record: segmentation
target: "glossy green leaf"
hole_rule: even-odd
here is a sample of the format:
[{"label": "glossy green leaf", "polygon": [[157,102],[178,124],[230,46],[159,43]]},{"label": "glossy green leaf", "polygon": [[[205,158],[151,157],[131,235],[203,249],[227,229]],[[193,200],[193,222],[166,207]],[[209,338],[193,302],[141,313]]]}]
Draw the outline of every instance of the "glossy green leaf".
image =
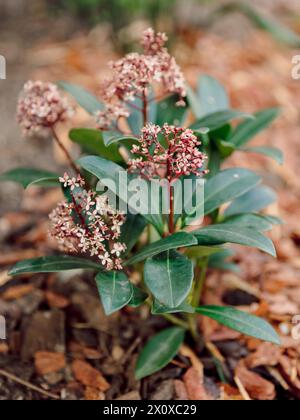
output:
[{"label": "glossy green leaf", "polygon": [[188,111],[188,107],[176,106],[176,102],[178,101],[178,97],[175,95],[173,95],[159,102],[157,105],[156,124],[162,127],[166,123],[171,125],[182,126],[184,125],[184,121]]},{"label": "glossy green leaf", "polygon": [[185,251],[185,255],[189,258],[194,258],[198,259],[206,257],[209,257],[222,251],[222,248],[213,246],[197,246],[189,248]]},{"label": "glossy green leaf", "polygon": [[125,146],[128,150],[131,150],[132,146],[139,143],[138,139],[132,135],[122,135],[118,132],[114,132],[106,131],[107,132],[103,132],[103,136],[105,145],[108,147],[117,144],[115,145],[121,146],[121,145]]},{"label": "glossy green leaf", "polygon": [[89,260],[81,258],[69,256],[50,256],[48,257],[44,257],[26,260],[22,261],[18,263],[10,270],[9,275],[14,276],[26,273],[52,273],[65,271],[79,269],[95,270],[99,271],[102,269],[101,265]]},{"label": "glossy green leaf", "polygon": [[79,105],[89,113],[93,114],[96,112],[104,109],[104,105],[92,94],[85,89],[77,85],[63,81],[58,82],[58,86],[67,92],[72,95]]},{"label": "glossy green leaf", "polygon": [[230,206],[226,209],[225,214],[226,217],[246,213],[252,213],[259,212],[265,208],[277,201],[277,196],[275,192],[271,188],[261,185],[234,200]]},{"label": "glossy green leaf", "polygon": [[86,153],[95,153],[100,156],[107,159],[117,162],[123,162],[123,159],[119,152],[119,148],[117,144],[110,145],[109,147],[105,145],[102,132],[98,130],[92,129],[72,129],[69,134],[70,139],[81,147],[82,151]]},{"label": "glossy green leaf", "polygon": [[246,169],[238,168],[234,169],[228,169],[220,172],[216,175],[208,180],[205,185],[205,200],[204,204],[205,214],[209,214],[220,207],[223,204],[229,202],[254,188],[261,180],[259,176],[253,172]]},{"label": "glossy green leaf", "polygon": [[224,159],[225,159],[232,155],[232,154],[236,149],[235,145],[232,143],[222,140],[217,140],[216,142],[217,148],[223,160]]},{"label": "glossy green leaf", "polygon": [[0,181],[8,181],[15,182],[21,184],[25,188],[26,188],[32,185],[43,186],[47,187],[58,186],[59,184],[59,175],[48,171],[30,168],[17,168],[6,172],[0,175]]},{"label": "glossy green leaf", "polygon": [[96,278],[96,282],[99,292],[104,309],[106,315],[110,315],[115,312],[119,310],[125,306],[131,301],[133,294],[133,290],[132,286],[127,277],[123,272],[115,272],[102,272],[98,274]]},{"label": "glossy green leaf", "polygon": [[239,150],[244,151],[250,153],[255,153],[263,155],[271,158],[277,162],[278,164],[282,165],[284,161],[284,157],[282,151],[276,148],[272,147],[269,147],[264,146],[260,147],[258,147],[244,148]]},{"label": "glossy green leaf", "polygon": [[139,288],[134,285],[132,285],[133,294],[132,295],[131,299],[128,304],[131,307],[136,308],[144,304],[148,297],[148,294]]},{"label": "glossy green leaf", "polygon": [[143,248],[140,252],[136,254],[126,262],[126,265],[131,265],[142,261],[146,259],[162,253],[166,251],[180,248],[185,247],[189,247],[198,244],[197,239],[193,235],[186,232],[177,232],[177,233],[162,239],[147,246]]},{"label": "glossy green leaf", "polygon": [[140,215],[133,215],[128,213],[126,217],[126,221],[125,222],[121,229],[121,233],[120,242],[125,243],[127,247],[126,254],[128,254],[136,244],[138,241],[146,226],[146,222],[144,218]]},{"label": "glossy green leaf", "polygon": [[185,333],[183,329],[176,327],[171,327],[173,328],[166,329],[153,337],[149,340],[139,356],[136,367],[135,374],[136,379],[139,380],[152,374],[159,371],[171,362],[178,352],[184,340]]},{"label": "glossy green leaf", "polygon": [[229,140],[230,142],[234,144],[238,147],[242,147],[258,134],[270,126],[273,121],[279,116],[280,109],[276,108],[270,108],[272,109],[267,109],[254,114],[255,118],[251,120],[247,120],[237,126]]},{"label": "glossy green leaf", "polygon": [[229,262],[228,259],[234,256],[235,252],[231,249],[223,249],[223,250],[209,257],[208,265],[210,269],[211,268],[223,271],[230,271],[236,273],[240,273],[240,267],[236,264],[232,262]]},{"label": "glossy green leaf", "polygon": [[216,112],[226,110],[230,108],[230,102],[228,96],[224,87],[215,79],[208,75],[204,75],[199,78],[198,89],[199,107],[199,111],[196,116],[200,118]]},{"label": "glossy green leaf", "polygon": [[[100,157],[94,156],[89,156],[80,158],[78,162],[80,166],[98,178],[105,185],[109,188],[111,188],[111,180],[117,188],[117,191],[112,191],[119,196],[123,203],[128,204],[132,213],[134,212],[141,213],[144,218],[156,227],[157,231],[162,235],[164,230],[164,223],[161,214],[151,214],[149,203],[151,203],[150,196],[151,198],[151,189],[148,180],[139,180],[139,185],[141,181],[148,185],[144,192],[149,195],[146,197],[142,196],[138,203],[131,198],[135,196],[135,192],[128,191],[127,184],[125,187],[119,186],[120,176],[121,172],[126,176],[125,170],[120,166],[110,161]],[[138,177],[128,174],[127,180],[132,180]]]},{"label": "glossy green leaf", "polygon": [[156,299],[164,305],[173,308],[179,306],[187,297],[192,287],[193,275],[193,263],[181,254],[174,251],[168,251],[164,253],[149,259],[145,262],[144,273],[145,283]]},{"label": "glossy green leaf", "polygon": [[175,308],[170,308],[162,304],[158,301],[155,299],[152,306],[151,313],[154,315],[164,314],[179,313],[193,313],[195,312],[195,308],[194,308],[189,304],[187,302],[183,302],[182,304]]},{"label": "glossy green leaf", "polygon": [[227,218],[224,222],[226,225],[237,226],[237,228],[241,227],[242,228],[251,228],[261,232],[272,230],[274,223],[267,217],[261,215],[249,213],[249,214],[245,213],[245,214],[238,215]]},{"label": "glossy green leaf", "polygon": [[219,224],[215,225],[212,225],[193,232],[193,234],[198,240],[199,245],[218,245],[228,243],[232,243],[257,248],[275,257],[276,253],[274,246],[271,240],[253,229],[247,228],[241,228],[236,226],[232,226],[224,224]]},{"label": "glossy green leaf", "polygon": [[[239,111],[233,110],[227,110],[225,111],[219,111],[197,120],[196,122],[192,124],[190,128],[194,130],[194,131],[198,131],[204,128],[206,128],[211,131],[216,130],[224,126],[228,123],[234,120],[245,119],[251,119],[255,118],[251,115]],[[230,138],[230,142],[232,142]]]},{"label": "glossy green leaf", "polygon": [[199,314],[213,319],[219,323],[239,332],[248,336],[254,337],[258,339],[273,343],[279,345],[281,344],[280,338],[271,325],[264,320],[257,317],[230,307],[208,306],[203,306],[195,309],[198,314]]}]

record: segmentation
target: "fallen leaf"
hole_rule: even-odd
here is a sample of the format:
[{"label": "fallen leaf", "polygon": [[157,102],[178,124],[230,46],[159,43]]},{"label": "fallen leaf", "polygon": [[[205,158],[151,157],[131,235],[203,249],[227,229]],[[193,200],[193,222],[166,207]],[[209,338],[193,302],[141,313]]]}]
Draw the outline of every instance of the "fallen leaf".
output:
[{"label": "fallen leaf", "polygon": [[35,366],[37,373],[41,375],[45,375],[59,371],[65,368],[66,364],[65,355],[62,353],[43,352],[41,351],[42,352],[37,352],[35,355]]},{"label": "fallen leaf", "polygon": [[69,306],[70,302],[67,298],[61,295],[59,295],[51,291],[46,291],[45,294],[45,296],[49,306],[52,308],[56,308],[63,309]]},{"label": "fallen leaf", "polygon": [[204,386],[203,376],[198,372],[198,370],[193,367],[192,367],[188,369],[183,378],[184,383],[186,388],[189,399],[190,400],[197,400],[202,401],[211,400],[213,399],[207,392]]},{"label": "fallen leaf", "polygon": [[183,401],[188,401],[189,399],[187,389],[183,381],[176,379],[178,380],[174,380],[175,392],[176,396],[176,400]]},{"label": "fallen leaf", "polygon": [[7,344],[5,343],[1,343],[0,341],[0,354],[7,354],[9,352],[9,348]]},{"label": "fallen leaf", "polygon": [[204,375],[204,367],[201,361],[197,356],[188,346],[184,345],[182,345],[180,349],[180,353],[181,355],[190,359],[192,365],[198,373],[200,378],[202,378],[202,382],[203,381]]},{"label": "fallen leaf", "polygon": [[133,391],[116,398],[116,400],[120,400],[135,401],[141,400],[141,397],[138,391]]},{"label": "fallen leaf", "polygon": [[105,395],[103,392],[98,389],[91,387],[87,386],[89,387],[86,387],[84,395],[84,399],[90,401],[101,401],[105,400]]},{"label": "fallen leaf", "polygon": [[264,379],[259,375],[247,369],[241,362],[236,369],[235,373],[252,399],[259,400],[274,400],[276,396],[276,392],[275,387],[272,383]]},{"label": "fallen leaf", "polygon": [[40,251],[32,250],[27,250],[29,249],[25,250],[14,251],[7,254],[1,254],[0,257],[0,266],[3,265],[12,265],[20,261],[24,260],[38,257],[42,256],[41,252]]},{"label": "fallen leaf", "polygon": [[72,369],[74,376],[78,381],[84,385],[92,388],[96,388],[98,390],[103,392],[108,390],[110,386],[109,384],[100,372],[88,363],[84,361],[80,360],[75,360],[72,364]]},{"label": "fallen leaf", "polygon": [[256,351],[247,357],[245,360],[247,367],[251,369],[260,366],[270,366],[274,367],[274,366],[278,365],[283,350],[278,346],[271,343],[261,343]]},{"label": "fallen leaf", "polygon": [[10,301],[20,299],[20,298],[29,294],[34,290],[34,286],[31,284],[26,284],[24,285],[12,286],[6,290],[1,294],[1,298],[7,301]]}]

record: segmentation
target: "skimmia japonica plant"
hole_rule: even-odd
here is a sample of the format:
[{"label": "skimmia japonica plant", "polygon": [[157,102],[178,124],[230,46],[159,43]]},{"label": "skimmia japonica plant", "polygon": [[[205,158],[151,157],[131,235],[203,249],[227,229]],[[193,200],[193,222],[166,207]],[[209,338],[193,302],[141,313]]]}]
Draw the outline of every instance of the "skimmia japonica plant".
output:
[{"label": "skimmia japonica plant", "polygon": [[[20,262],[11,271],[12,275],[41,272],[46,273],[77,269],[94,270],[96,282],[105,312],[109,315],[127,306],[135,308],[149,304],[152,314],[164,316],[173,326],[161,332],[148,342],[137,363],[136,376],[140,379],[161,369],[174,357],[188,332],[197,341],[199,337],[197,318],[200,314],[247,335],[279,344],[279,339],[275,331],[266,321],[230,307],[210,306],[201,305],[207,271],[211,269],[238,270],[237,266],[227,260],[234,254],[228,243],[254,247],[275,257],[273,242],[264,234],[281,221],[263,213],[264,208],[276,200],[275,192],[261,184],[261,179],[256,173],[242,168],[222,169],[223,162],[236,151],[264,154],[280,163],[283,159],[280,151],[271,147],[248,147],[249,141],[272,123],[280,111],[268,108],[252,116],[232,109],[224,88],[215,80],[207,76],[201,76],[196,92],[187,86],[180,68],[165,46],[167,37],[150,29],[144,33],[142,41],[143,53],[131,53],[111,64],[112,76],[103,83],[101,101],[80,87],[64,82],[55,85],[41,82],[27,82],[19,100],[17,118],[26,135],[44,132],[52,135],[65,152],[70,164],[70,172],[63,175],[27,168],[15,169],[2,175],[0,179],[20,182],[25,187],[36,185],[47,187],[61,185],[65,198],[50,215],[50,235],[56,239],[62,254]],[[70,130],[70,139],[82,148],[82,157],[75,163],[57,135],[57,124],[69,118],[72,111],[67,94],[90,114],[96,128]]]}]

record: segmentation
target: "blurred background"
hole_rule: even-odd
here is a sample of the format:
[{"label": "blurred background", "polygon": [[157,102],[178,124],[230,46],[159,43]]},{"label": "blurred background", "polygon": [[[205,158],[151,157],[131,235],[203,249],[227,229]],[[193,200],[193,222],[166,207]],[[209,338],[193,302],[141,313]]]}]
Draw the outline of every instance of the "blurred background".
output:
[{"label": "blurred background", "polygon": [[[171,47],[180,63],[184,66],[189,78],[193,79],[199,73],[207,71],[219,77],[230,87],[230,78],[235,77],[224,66],[224,58],[237,66],[238,54],[246,49],[245,59],[249,62],[252,51],[256,43],[258,55],[252,60],[267,60],[272,49],[278,52],[276,66],[285,53],[292,57],[292,50],[300,46],[299,36],[295,33],[300,30],[299,2],[295,0],[256,0],[252,1],[192,0],[60,0],[0,0],[0,53],[7,58],[7,80],[0,83],[0,139],[1,151],[0,172],[19,165],[29,166],[38,160],[41,167],[53,168],[57,163],[50,159],[52,145],[48,142],[22,140],[14,118],[17,97],[24,81],[31,77],[55,81],[62,78],[78,82],[95,91],[107,69],[107,61],[117,55],[131,50],[135,45],[143,29],[150,25],[168,33]],[[13,186],[9,188],[0,186],[1,197],[0,212],[19,205],[19,188]],[[286,61],[285,76],[289,80],[290,72]],[[269,44],[258,46],[264,40],[268,40]],[[241,71],[245,70],[242,60],[240,65]]]},{"label": "blurred background", "polygon": [[[278,399],[300,399],[300,342],[291,337],[291,317],[300,313],[300,226],[300,189],[298,180],[300,175],[300,82],[292,78],[292,57],[300,52],[300,0],[11,0],[0,0],[0,52],[7,60],[7,79],[0,81],[0,173],[19,166],[63,171],[65,161],[50,139],[23,139],[15,120],[17,98],[25,81],[29,79],[56,81],[63,80],[82,85],[96,94],[108,70],[107,63],[123,54],[136,48],[143,29],[152,26],[168,34],[170,49],[182,67],[189,84],[195,85],[200,74],[209,74],[223,83],[230,96],[233,108],[250,113],[268,107],[279,106],[282,110],[280,118],[255,140],[257,145],[266,144],[283,149],[286,164],[281,166],[261,156],[236,153],[229,162],[230,166],[248,167],[260,173],[266,183],[278,191],[278,204],[271,205],[270,214],[281,217],[286,223],[271,233],[278,252],[278,261],[256,251],[238,248],[235,259],[242,271],[238,274],[211,271],[208,277],[208,291],[205,297],[205,303],[239,305],[273,322],[281,333],[283,345],[280,349],[252,340],[245,340],[214,324],[203,322],[202,328],[207,337],[214,341],[230,367],[243,362],[248,353],[255,352],[252,367],[260,366],[255,376],[246,377],[256,399],[275,399],[275,384]],[[146,311],[108,319],[103,314],[92,279],[72,273],[69,277],[62,275],[38,275],[12,279],[7,274],[7,269],[18,261],[47,254],[55,249],[49,241],[47,215],[61,198],[61,192],[56,189],[44,190],[32,188],[25,192],[13,183],[0,183],[0,314],[7,314],[9,341],[0,343],[0,399],[36,399],[42,396],[1,376],[1,369],[7,369],[16,376],[56,392],[63,390],[65,398],[78,399],[85,393],[85,399],[104,399],[103,395],[83,386],[71,378],[68,364],[63,372],[50,359],[52,377],[39,374],[32,361],[39,361],[39,350],[65,353],[70,361],[77,358],[90,361],[113,383],[105,397],[114,398],[131,391],[130,397],[173,398],[173,378],[181,378],[180,364],[151,377],[140,390],[133,378],[133,369],[140,335],[144,339],[160,328],[159,320],[153,320]],[[60,132],[61,138],[75,155],[75,147],[68,144],[68,126]],[[241,398],[234,388],[227,387],[226,392],[233,399]],[[215,369],[214,360],[204,360],[206,372]],[[84,126],[86,116],[82,114],[76,124]],[[212,393],[216,384],[209,382]],[[182,358],[183,367],[188,359]]]}]

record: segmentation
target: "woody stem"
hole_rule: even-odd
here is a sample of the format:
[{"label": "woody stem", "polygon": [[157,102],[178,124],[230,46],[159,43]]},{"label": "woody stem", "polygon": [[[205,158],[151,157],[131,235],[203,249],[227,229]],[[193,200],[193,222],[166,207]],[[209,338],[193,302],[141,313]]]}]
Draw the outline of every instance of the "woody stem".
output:
[{"label": "woody stem", "polygon": [[80,170],[79,168],[74,161],[66,148],[59,138],[53,126],[52,130],[53,136],[56,142],[65,155],[70,165],[76,174],[80,174]]}]

